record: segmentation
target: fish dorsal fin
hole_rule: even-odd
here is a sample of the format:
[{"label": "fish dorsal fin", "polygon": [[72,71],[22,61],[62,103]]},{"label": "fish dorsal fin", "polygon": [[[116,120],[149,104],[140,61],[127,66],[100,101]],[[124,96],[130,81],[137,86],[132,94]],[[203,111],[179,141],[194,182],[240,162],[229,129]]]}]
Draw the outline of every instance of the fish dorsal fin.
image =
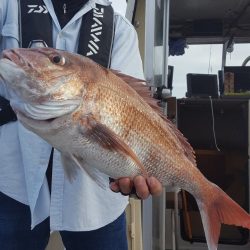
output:
[{"label": "fish dorsal fin", "polygon": [[146,85],[146,81],[141,79],[135,78],[115,70],[111,70],[111,72],[120,78],[136,91],[151,108],[159,114],[162,119],[166,122],[169,127],[174,133],[182,145],[183,147],[184,152],[186,156],[192,163],[196,165],[196,162],[193,148],[191,146],[187,140],[183,135],[177,128],[174,123],[167,119],[167,118],[163,113],[161,108],[158,104],[158,100],[152,97],[152,92],[148,89],[150,88]]},{"label": "fish dorsal fin", "polygon": [[111,151],[117,152],[131,159],[137,166],[140,170],[141,174],[145,177],[147,177],[147,172],[144,166],[130,147],[116,134],[106,126],[97,121],[92,114],[87,115],[89,116],[84,116],[80,118],[79,126],[80,130],[85,136],[89,137],[89,139],[94,141],[100,145],[104,148]]},{"label": "fish dorsal fin", "polygon": [[131,76],[127,75],[115,70],[110,70],[111,72],[120,78],[136,91],[153,109],[159,109],[159,107],[157,104],[158,100],[154,99],[151,92],[146,84],[146,81],[141,79],[135,78]]}]

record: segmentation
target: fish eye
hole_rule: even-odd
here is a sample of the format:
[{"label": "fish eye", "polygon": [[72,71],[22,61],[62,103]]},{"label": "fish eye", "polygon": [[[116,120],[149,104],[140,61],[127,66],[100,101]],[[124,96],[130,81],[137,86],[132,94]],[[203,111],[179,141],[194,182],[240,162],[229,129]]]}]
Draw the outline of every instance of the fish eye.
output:
[{"label": "fish eye", "polygon": [[63,56],[57,55],[55,55],[51,57],[51,61],[56,64],[60,65],[64,65],[65,63],[65,58]]}]

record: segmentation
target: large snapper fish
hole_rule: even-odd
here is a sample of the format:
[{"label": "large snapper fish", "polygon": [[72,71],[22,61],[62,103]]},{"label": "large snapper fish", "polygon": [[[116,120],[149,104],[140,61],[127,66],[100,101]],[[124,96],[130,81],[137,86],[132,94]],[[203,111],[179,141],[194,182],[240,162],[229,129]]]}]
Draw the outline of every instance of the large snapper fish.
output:
[{"label": "large snapper fish", "polygon": [[6,87],[16,98],[11,99],[12,105],[17,114],[19,121],[27,128],[40,136],[61,152],[63,165],[67,175],[72,180],[77,173],[78,169],[83,168],[96,181],[98,185],[103,186],[103,179],[99,178],[99,171],[115,179],[128,176],[132,178],[137,175],[141,175],[145,177],[154,176],[164,185],[183,189],[191,193],[195,198],[199,207],[209,250],[216,250],[220,232],[221,223],[230,224],[250,228],[250,215],[245,211],[217,186],[206,179],[197,168],[192,148],[178,130],[154,108],[153,101],[150,97],[144,98],[148,94],[145,87],[135,79],[117,72],[105,69],[87,58],[74,54],[49,48],[38,49],[15,49],[3,51],[0,63],[0,75]]}]

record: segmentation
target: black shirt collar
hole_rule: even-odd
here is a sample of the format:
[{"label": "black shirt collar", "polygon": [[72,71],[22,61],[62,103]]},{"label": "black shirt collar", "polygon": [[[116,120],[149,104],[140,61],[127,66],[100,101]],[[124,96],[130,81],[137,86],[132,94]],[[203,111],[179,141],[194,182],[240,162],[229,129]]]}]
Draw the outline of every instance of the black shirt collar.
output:
[{"label": "black shirt collar", "polygon": [[62,29],[72,18],[89,0],[52,0],[53,6],[59,22],[61,26]]}]

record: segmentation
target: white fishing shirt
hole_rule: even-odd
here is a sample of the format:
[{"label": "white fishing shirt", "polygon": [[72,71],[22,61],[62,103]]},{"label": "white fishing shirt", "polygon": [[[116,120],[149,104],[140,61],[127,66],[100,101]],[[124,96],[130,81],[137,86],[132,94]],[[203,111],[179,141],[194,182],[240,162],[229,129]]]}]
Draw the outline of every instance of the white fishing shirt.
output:
[{"label": "white fishing shirt", "polygon": [[[9,196],[22,203],[30,206],[32,222],[32,228],[49,216],[52,230],[86,231],[97,229],[110,223],[120,216],[128,203],[128,199],[120,194],[116,194],[109,189],[105,190],[98,186],[84,171],[80,171],[76,179],[71,184],[66,178],[62,167],[59,152],[55,151],[53,164],[52,185],[52,192],[50,197],[47,181],[45,175],[51,150],[51,146],[36,135],[26,129],[18,122],[12,122],[0,127],[0,192]],[[124,73],[140,78],[143,78],[142,64],[138,48],[137,34],[130,23],[123,17],[115,13],[115,33],[111,64],[111,68],[119,70]],[[63,29],[61,29],[50,0],[43,0],[53,20],[53,43],[55,48],[76,52],[78,45],[78,34],[81,24],[81,17],[93,8],[95,8],[96,3],[107,5],[111,2],[104,0],[90,0],[72,19]],[[17,0],[0,0],[0,51],[7,48],[13,48],[18,47],[19,38],[18,13],[18,7]],[[8,99],[8,92],[0,82],[0,94]]]}]

